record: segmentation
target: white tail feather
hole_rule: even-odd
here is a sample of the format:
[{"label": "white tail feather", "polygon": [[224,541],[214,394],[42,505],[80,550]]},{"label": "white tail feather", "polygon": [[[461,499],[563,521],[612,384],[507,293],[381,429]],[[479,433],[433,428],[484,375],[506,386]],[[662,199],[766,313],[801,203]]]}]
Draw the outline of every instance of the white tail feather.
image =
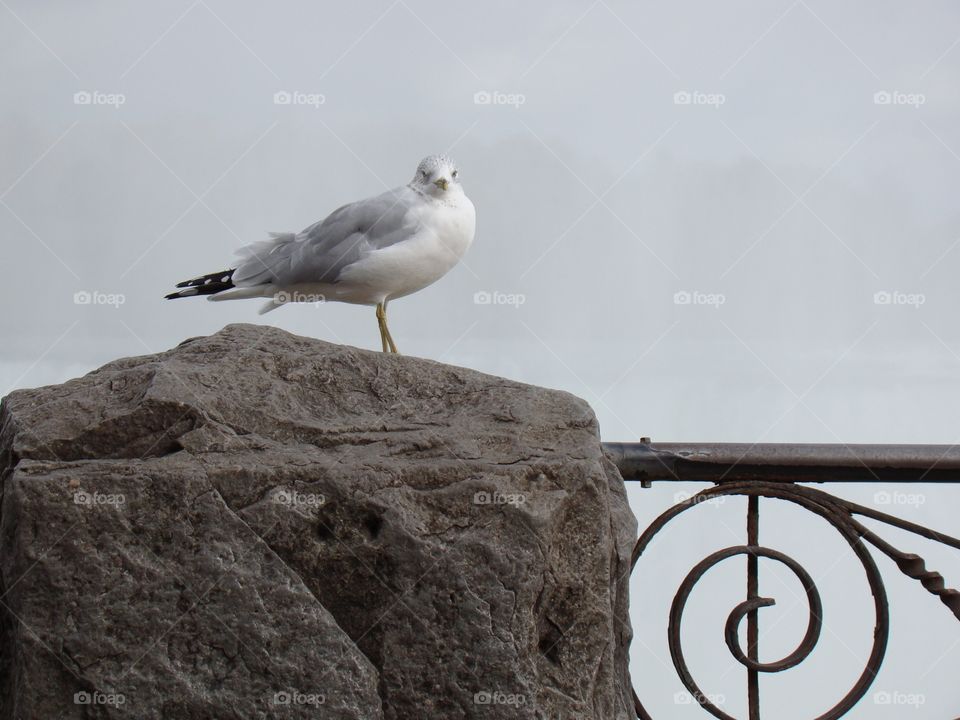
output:
[{"label": "white tail feather", "polygon": [[269,299],[264,305],[259,308],[258,313],[259,315],[263,315],[276,309],[277,309],[287,303],[277,302],[273,299]]},{"label": "white tail feather", "polygon": [[213,301],[218,301],[240,299],[245,299],[259,297],[268,297],[273,294],[271,286],[265,285],[260,286],[237,288],[208,296],[208,300]]}]

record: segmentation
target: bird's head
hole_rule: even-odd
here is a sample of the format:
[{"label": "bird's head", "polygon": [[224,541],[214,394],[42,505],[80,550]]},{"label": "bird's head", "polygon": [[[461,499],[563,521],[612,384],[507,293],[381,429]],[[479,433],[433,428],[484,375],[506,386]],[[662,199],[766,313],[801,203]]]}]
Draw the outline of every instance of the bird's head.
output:
[{"label": "bird's head", "polygon": [[441,154],[428,156],[421,161],[417,169],[416,174],[411,183],[411,187],[433,197],[442,198],[448,193],[456,190],[460,190],[459,173],[457,166],[451,158]]}]

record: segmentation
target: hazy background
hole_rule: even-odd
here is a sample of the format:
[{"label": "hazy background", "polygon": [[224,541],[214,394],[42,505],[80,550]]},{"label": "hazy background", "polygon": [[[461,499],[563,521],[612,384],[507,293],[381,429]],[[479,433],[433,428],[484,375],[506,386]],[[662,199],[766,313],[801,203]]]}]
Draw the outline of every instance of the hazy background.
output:
[{"label": "hazy background", "polygon": [[[464,262],[434,287],[391,305],[391,329],[402,351],[573,392],[594,405],[606,439],[818,442],[955,443],[960,412],[960,333],[957,321],[960,230],[960,6],[951,2],[616,2],[233,2],[206,0],[145,3],[0,0],[0,235],[4,283],[0,391],[64,381],[120,356],[159,351],[232,322],[268,321],[290,331],[369,348],[380,346],[372,309],[341,305],[289,307],[258,319],[256,302],[162,301],[173,282],[229,266],[233,249],[273,231],[299,230],[343,203],[409,181],[421,156],[448,150],[460,163],[463,185],[478,208],[478,238]],[[862,669],[874,622],[862,571],[838,536],[815,519],[768,501],[760,539],[801,559],[821,585],[826,625],[817,651],[799,668],[762,680],[765,713],[780,720],[813,717],[844,695]],[[960,714],[960,626],[945,607],[881,556],[891,598],[892,634],[887,663],[852,718],[941,718]],[[655,718],[704,717],[680,692],[664,638],[670,598],[691,565],[715,549],[744,542],[742,502],[697,507],[656,541],[633,581],[634,682]],[[723,620],[743,595],[744,562],[734,559],[711,572],[693,596],[685,624],[688,659],[701,687],[743,717],[746,676],[722,643]],[[778,597],[778,607],[762,610],[761,660],[779,659],[799,643],[806,621],[797,581],[764,562],[761,592]],[[956,535],[959,490],[920,488],[893,499],[891,511]],[[958,554],[882,528],[904,550],[921,552],[954,588],[960,583]],[[631,488],[631,501],[643,527],[688,487]],[[873,487],[834,490],[864,502],[885,502]]]}]

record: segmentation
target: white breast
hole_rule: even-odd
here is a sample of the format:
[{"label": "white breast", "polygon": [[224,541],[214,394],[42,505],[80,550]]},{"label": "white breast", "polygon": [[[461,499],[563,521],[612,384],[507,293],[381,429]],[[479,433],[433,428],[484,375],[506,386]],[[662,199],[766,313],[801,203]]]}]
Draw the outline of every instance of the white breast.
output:
[{"label": "white breast", "polygon": [[349,285],[351,299],[343,298],[348,302],[375,303],[411,294],[428,286],[446,274],[463,257],[473,240],[475,233],[475,212],[472,202],[460,191],[446,203],[430,202],[414,210],[419,230],[410,238],[382,249],[372,251],[367,256],[345,269],[337,284],[345,291]]}]

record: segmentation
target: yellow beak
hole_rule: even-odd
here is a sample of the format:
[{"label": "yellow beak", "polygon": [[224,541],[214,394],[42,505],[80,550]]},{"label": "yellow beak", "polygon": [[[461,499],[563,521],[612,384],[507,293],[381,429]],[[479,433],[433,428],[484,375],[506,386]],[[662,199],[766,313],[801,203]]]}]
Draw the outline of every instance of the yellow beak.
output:
[{"label": "yellow beak", "polygon": [[448,182],[446,178],[440,178],[433,182],[437,187],[446,192],[448,186]]}]

